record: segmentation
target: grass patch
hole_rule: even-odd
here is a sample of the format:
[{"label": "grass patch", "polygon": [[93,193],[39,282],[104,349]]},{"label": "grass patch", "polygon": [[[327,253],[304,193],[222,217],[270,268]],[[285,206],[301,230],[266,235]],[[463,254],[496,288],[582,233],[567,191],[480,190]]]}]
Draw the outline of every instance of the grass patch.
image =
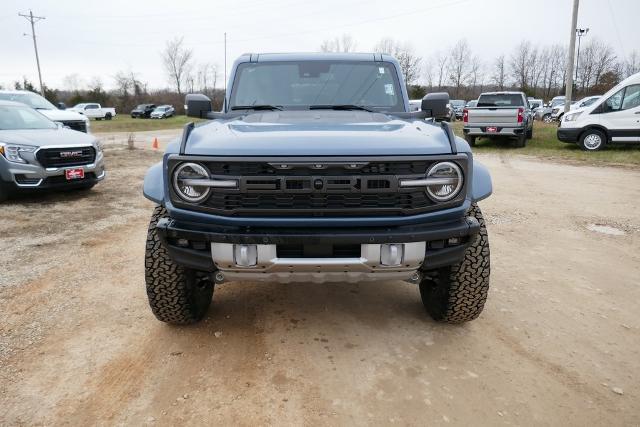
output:
[{"label": "grass patch", "polygon": [[[533,139],[528,141],[526,148],[514,148],[508,140],[491,140],[487,138],[476,139],[476,144],[472,151],[482,153],[505,153],[526,155],[563,160],[575,161],[596,164],[603,164],[640,165],[640,145],[623,145],[619,144],[607,145],[603,150],[596,152],[586,152],[582,150],[575,144],[568,144],[559,141],[556,136],[557,124],[546,124],[536,121],[534,125],[534,132]],[[463,137],[463,123],[459,121],[452,124],[456,135]]]},{"label": "grass patch", "polygon": [[197,122],[202,120],[182,115],[171,117],[167,119],[134,119],[127,115],[119,115],[111,120],[91,120],[91,132],[124,132],[147,131],[169,129],[177,129],[181,128],[187,123],[192,121]]}]

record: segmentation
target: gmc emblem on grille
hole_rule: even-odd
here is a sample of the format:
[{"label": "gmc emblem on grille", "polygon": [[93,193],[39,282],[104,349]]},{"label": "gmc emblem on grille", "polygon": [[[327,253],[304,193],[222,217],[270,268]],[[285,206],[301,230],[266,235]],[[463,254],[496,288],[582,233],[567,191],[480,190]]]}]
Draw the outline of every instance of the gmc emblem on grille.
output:
[{"label": "gmc emblem on grille", "polygon": [[83,153],[82,151],[61,151],[59,154],[61,158],[71,158],[82,157]]}]

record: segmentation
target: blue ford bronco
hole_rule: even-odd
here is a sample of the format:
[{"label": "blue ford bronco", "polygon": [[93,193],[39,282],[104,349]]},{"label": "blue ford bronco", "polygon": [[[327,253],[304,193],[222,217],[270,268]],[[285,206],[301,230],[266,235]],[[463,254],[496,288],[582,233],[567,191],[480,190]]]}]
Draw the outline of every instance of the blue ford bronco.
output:
[{"label": "blue ford bronco", "polygon": [[447,93],[428,94],[422,101],[421,111],[410,112],[406,87],[397,60],[384,54],[245,54],[234,63],[221,112],[213,112],[210,99],[201,94],[186,95],[188,116],[211,119],[198,125],[186,124],[181,138],[168,146],[162,162],[150,167],[144,181],[144,195],[157,204],[150,221],[146,245],[145,266],[146,289],[151,310],[160,321],[177,324],[193,323],[206,316],[216,284],[232,281],[325,283],[329,282],[352,283],[403,280],[418,285],[425,310],[437,321],[460,323],[474,319],[481,313],[488,294],[490,270],[489,244],[483,216],[477,203],[492,194],[491,178],[486,168],[475,161],[466,140],[455,137],[448,123],[436,120],[447,115]]}]

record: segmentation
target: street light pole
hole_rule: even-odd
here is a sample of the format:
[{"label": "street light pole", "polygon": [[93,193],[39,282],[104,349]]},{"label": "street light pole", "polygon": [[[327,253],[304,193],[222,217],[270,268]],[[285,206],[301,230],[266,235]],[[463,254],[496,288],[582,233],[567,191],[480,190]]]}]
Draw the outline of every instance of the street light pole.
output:
[{"label": "street light pole", "polygon": [[31,25],[33,42],[35,53],[37,65],[38,74],[40,87],[40,92],[43,97],[44,95],[44,89],[42,81],[41,71],[40,67],[38,51],[36,39],[35,27],[35,23],[41,20],[45,19],[45,17],[34,16],[32,11],[29,9],[29,15],[20,13],[18,15],[23,17],[29,21]]},{"label": "street light pole", "polygon": [[577,50],[576,63],[575,77],[576,83],[578,78],[579,60],[581,41],[581,37],[589,32],[589,28],[584,29],[580,28],[576,28],[576,33],[578,37],[578,46]]}]

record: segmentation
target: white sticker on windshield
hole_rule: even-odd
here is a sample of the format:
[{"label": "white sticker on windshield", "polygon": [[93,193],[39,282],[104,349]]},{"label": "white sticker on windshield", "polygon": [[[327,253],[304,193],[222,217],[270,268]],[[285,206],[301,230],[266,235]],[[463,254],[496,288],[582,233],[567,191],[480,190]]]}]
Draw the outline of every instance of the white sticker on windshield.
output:
[{"label": "white sticker on windshield", "polygon": [[385,93],[388,95],[392,96],[394,95],[394,91],[393,84],[385,84]]},{"label": "white sticker on windshield", "polygon": [[379,74],[385,74],[385,70],[384,67],[379,67]]}]

